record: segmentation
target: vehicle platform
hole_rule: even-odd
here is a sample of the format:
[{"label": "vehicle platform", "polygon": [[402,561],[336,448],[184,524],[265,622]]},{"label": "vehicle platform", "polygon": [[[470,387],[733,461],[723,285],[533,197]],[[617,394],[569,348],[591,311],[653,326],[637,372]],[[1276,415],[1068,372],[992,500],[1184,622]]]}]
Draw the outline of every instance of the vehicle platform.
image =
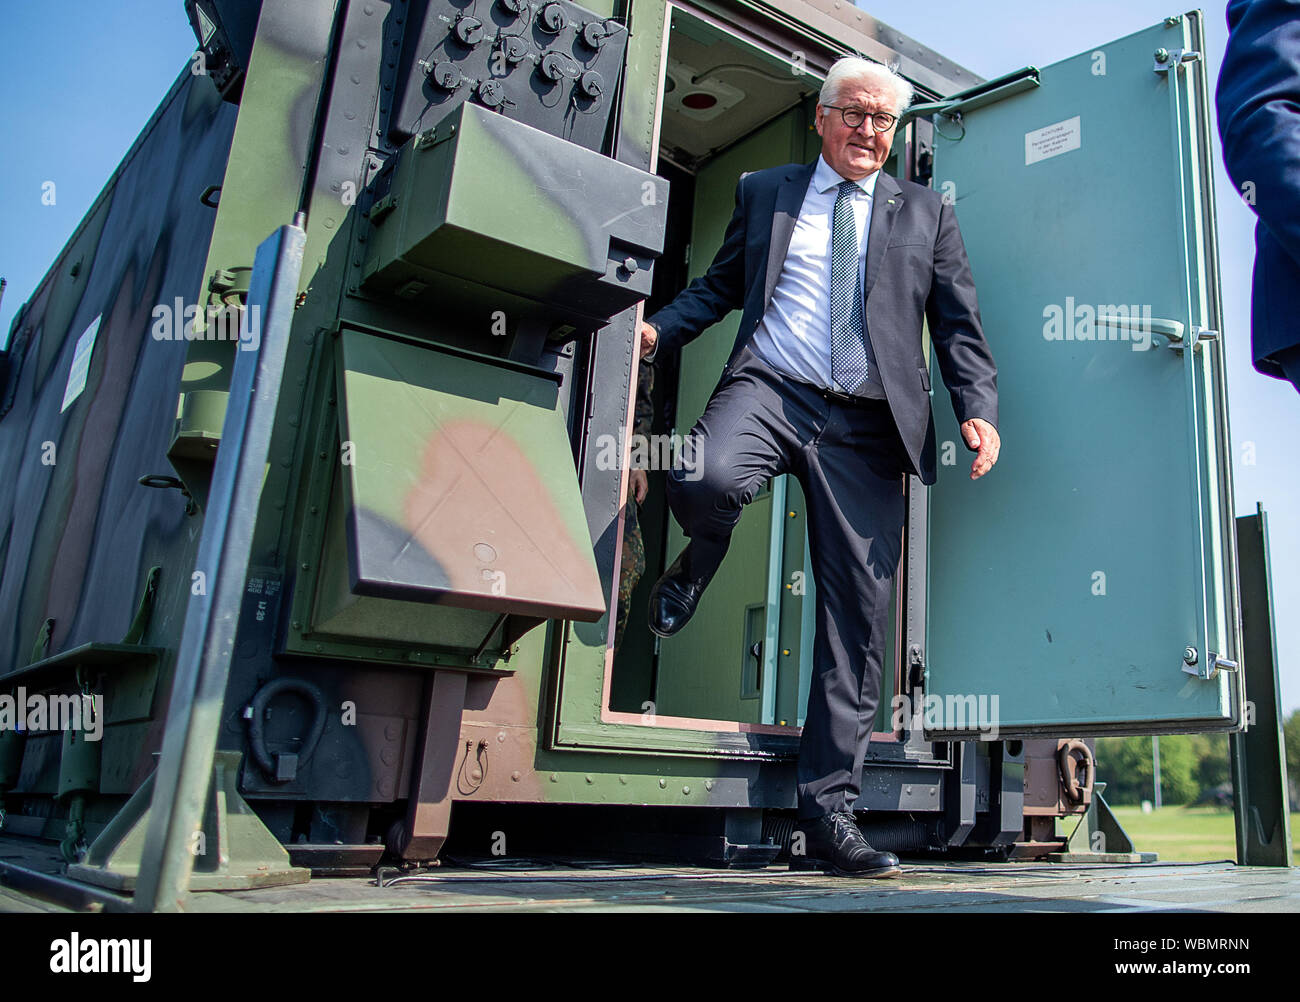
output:
[{"label": "vehicle platform", "polygon": [[[192,895],[192,912],[277,912],[281,913],[418,911],[477,912],[1001,912],[1300,912],[1300,870],[1242,866],[1229,861],[1136,863],[945,862],[901,856],[903,875],[890,879],[857,879],[789,870],[782,864],[759,869],[715,869],[676,865],[638,865],[600,860],[535,861],[500,859],[443,865],[407,873],[382,867],[378,876],[313,878],[309,883],[252,890],[203,892]],[[67,881],[55,845],[17,838],[0,846],[0,911],[116,911],[130,908],[129,898]]]}]

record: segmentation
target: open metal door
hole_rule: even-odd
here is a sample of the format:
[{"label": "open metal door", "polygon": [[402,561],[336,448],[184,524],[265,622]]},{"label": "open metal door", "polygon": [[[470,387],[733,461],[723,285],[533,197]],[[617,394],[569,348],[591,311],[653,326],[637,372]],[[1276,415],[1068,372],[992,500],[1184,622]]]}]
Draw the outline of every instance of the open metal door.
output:
[{"label": "open metal door", "polygon": [[992,472],[975,482],[950,407],[935,401],[940,478],[929,494],[925,672],[924,730],[928,737],[1157,733],[1239,729],[1241,716],[1240,631],[1212,197],[1201,15],[1190,13],[1045,68],[1011,76],[935,115],[934,188],[954,200],[979,296],[982,321],[999,368],[1001,458]]},{"label": "open metal door", "polygon": [[[660,641],[655,706],[660,715],[774,724],[777,687],[780,605],[782,597],[782,548],[787,476],[774,478],[745,509],[733,533],[726,558],[700,602],[695,616],[679,635]],[[705,273],[715,255],[735,205],[734,191],[741,173],[803,159],[807,132],[804,111],[796,106],[740,141],[697,169],[690,269],[692,277]],[[686,436],[711,398],[731,348],[740,316],[736,311],[682,350],[677,400],[677,434]],[[688,542],[674,518],[669,527],[666,560],[672,560]]]}]

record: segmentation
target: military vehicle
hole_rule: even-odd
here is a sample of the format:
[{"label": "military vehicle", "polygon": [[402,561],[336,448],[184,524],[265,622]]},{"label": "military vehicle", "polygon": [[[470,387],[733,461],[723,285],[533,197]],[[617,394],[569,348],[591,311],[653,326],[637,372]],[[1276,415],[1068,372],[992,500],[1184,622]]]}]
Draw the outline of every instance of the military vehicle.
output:
[{"label": "military vehicle", "polygon": [[[661,642],[644,625],[647,589],[684,540],[664,506],[661,468],[641,513],[649,561],[617,659],[612,651],[639,320],[706,270],[720,242],[740,172],[815,157],[814,104],[828,66],[849,51],[895,66],[918,90],[885,169],[954,199],[999,369],[1005,449],[992,475],[969,482],[949,402],[935,394],[941,474],[931,489],[912,477],[882,701],[858,806],[871,843],[903,853],[1008,857],[1131,849],[1098,794],[1090,735],[1241,730],[1246,721],[1241,590],[1230,469],[1202,15],[1189,13],[1055,64],[985,80],[839,0],[185,0],[199,46],[47,275],[15,316],[1,372],[0,687],[16,706],[84,706],[101,734],[31,714],[0,732],[2,880],[89,906],[184,909],[190,894],[275,886],[450,859],[564,852],[759,867],[784,858],[795,814],[794,764],[812,662],[815,604],[798,483],[776,477],[746,510],[726,563],[685,631]],[[702,410],[733,340],[735,315],[657,367],[655,432],[670,453]],[[1068,843],[1055,822],[1082,818],[1086,836]],[[1257,606],[1253,637],[1269,636],[1267,608]]]}]

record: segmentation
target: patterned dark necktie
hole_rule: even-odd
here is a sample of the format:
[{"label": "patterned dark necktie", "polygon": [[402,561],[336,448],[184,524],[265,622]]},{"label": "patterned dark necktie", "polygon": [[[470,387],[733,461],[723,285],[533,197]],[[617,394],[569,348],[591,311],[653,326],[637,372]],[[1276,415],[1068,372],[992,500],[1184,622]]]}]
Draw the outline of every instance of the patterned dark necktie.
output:
[{"label": "patterned dark necktie", "polygon": [[839,195],[834,205],[832,227],[832,261],[830,291],[831,321],[831,359],[832,379],[851,394],[855,393],[868,378],[868,362],[863,330],[863,315],[858,274],[859,257],[857,235],[852,203],[852,191],[859,186],[851,180],[839,183]]}]

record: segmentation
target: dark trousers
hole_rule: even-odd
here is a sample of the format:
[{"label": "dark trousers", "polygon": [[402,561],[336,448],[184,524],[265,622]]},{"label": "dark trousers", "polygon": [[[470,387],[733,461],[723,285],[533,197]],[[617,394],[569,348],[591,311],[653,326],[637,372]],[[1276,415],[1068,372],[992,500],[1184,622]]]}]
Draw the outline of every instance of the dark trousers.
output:
[{"label": "dark trousers", "polygon": [[797,476],[807,500],[811,564],[816,587],[816,636],[810,688],[797,769],[799,817],[803,819],[852,808],[861,791],[862,768],[878,706],[892,582],[899,563],[904,517],[905,452],[886,402],[871,400],[851,404],[826,400],[815,387],[781,376],[747,347],[717,388],[692,432],[682,465],[669,472],[666,495],[672,512],[692,543],[692,572],[720,564],[741,513],[769,478],[787,472]]}]

